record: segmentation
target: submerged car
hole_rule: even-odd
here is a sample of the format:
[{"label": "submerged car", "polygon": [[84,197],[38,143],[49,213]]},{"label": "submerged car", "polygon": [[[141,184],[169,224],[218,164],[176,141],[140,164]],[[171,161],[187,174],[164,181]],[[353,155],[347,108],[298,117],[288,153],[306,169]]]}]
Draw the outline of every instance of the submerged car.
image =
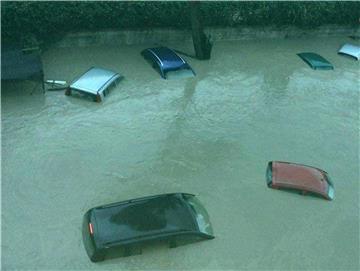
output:
[{"label": "submerged car", "polygon": [[92,67],[79,77],[72,82],[65,92],[64,94],[68,96],[72,94],[72,91],[76,91],[84,94],[89,95],[93,98],[93,100],[97,102],[101,102],[105,96],[109,93],[109,89],[117,84],[117,82],[123,77],[117,73],[110,70],[104,69],[102,68]]},{"label": "submerged car", "polygon": [[300,164],[286,162],[276,161],[272,161],[268,163],[266,174],[266,179],[268,187],[276,189],[289,189],[301,191],[304,194],[308,193],[313,193],[321,196],[331,201],[334,197],[334,187],[329,177],[327,172],[317,168]]},{"label": "submerged car", "polygon": [[152,66],[155,69],[159,72],[162,78],[167,79],[167,74],[170,72],[186,70],[191,72],[194,77],[195,73],[188,63],[182,58],[173,51],[173,50],[166,47],[157,47],[155,48],[148,48],[142,51],[141,54]]},{"label": "submerged car", "polygon": [[196,199],[194,195],[185,193],[172,193],[146,197],[120,202],[93,208],[86,212],[83,219],[83,225],[82,229],[83,241],[86,251],[91,261],[96,262],[104,260],[106,256],[118,252],[122,255],[128,256],[132,254],[132,250],[137,249],[146,243],[157,241],[166,241],[172,248],[187,241],[191,242],[206,239],[214,239],[212,228],[207,212],[200,202]]},{"label": "submerged car", "polygon": [[312,69],[319,70],[330,70],[334,69],[333,65],[331,63],[321,56],[315,53],[309,52],[303,52],[305,53],[301,53],[297,54],[300,58],[304,60]]},{"label": "submerged car", "polygon": [[345,44],[339,49],[338,54],[340,54],[347,55],[352,57],[359,61],[360,57],[360,47],[350,44]]}]

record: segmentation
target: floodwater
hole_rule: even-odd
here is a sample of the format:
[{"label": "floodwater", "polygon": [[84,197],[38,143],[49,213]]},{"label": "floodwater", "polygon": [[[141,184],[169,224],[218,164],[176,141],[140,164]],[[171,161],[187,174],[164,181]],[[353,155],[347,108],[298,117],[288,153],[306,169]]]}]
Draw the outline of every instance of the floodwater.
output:
[{"label": "floodwater", "polygon": [[[83,269],[150,270],[190,269],[194,270],[225,269],[359,269],[359,62],[336,54],[338,48],[345,42],[357,43],[344,36],[326,38],[274,39],[247,41],[219,41],[214,44],[212,60],[203,62],[185,57],[197,73],[196,77],[164,81],[139,54],[141,49],[154,45],[80,48],[54,48],[44,52],[43,57],[46,79],[71,80],[93,65],[116,70],[126,77],[100,105],[78,97],[67,97],[61,92],[47,92],[44,96],[38,91],[36,83],[10,84],[2,86],[2,269]],[[112,259],[96,264],[90,262],[83,247],[81,233],[82,215],[91,207],[133,198],[171,192],[187,192],[195,194],[206,207],[210,215],[216,239],[170,249],[165,246],[147,247],[141,255]],[[335,185],[335,199],[331,201],[267,188],[265,181],[266,166],[269,160],[282,160],[312,165],[328,171]],[[295,54],[304,51],[318,52],[335,65],[334,71],[314,71]],[[168,45],[184,51],[190,51],[191,43]]]}]

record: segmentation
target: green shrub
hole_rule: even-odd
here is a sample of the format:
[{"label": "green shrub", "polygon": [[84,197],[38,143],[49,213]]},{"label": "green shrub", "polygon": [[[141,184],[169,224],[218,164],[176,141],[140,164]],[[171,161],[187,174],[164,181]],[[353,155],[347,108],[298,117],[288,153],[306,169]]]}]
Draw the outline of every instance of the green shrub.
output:
[{"label": "green shrub", "polygon": [[[189,3],[185,1],[171,2],[154,2],[148,1],[144,2],[86,1],[68,1],[52,2],[48,1],[30,2],[15,2],[7,1],[1,3],[2,42],[26,42],[35,38],[40,41],[51,41],[68,32],[85,31],[93,31],[105,29],[119,29],[166,27],[190,29]],[[229,26],[233,27],[240,26],[293,25],[304,28],[310,28],[325,24],[331,24],[352,25],[359,24],[360,2],[349,2],[345,1],[331,2],[326,1],[304,2],[283,2],[262,1],[254,2],[250,1],[222,2],[210,1],[201,3],[204,26]]]}]

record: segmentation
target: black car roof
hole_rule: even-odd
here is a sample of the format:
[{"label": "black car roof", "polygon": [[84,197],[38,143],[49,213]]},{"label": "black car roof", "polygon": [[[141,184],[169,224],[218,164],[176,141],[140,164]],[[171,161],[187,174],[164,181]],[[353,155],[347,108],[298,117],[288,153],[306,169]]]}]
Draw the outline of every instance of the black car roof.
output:
[{"label": "black car roof", "polygon": [[171,233],[175,233],[187,231],[198,231],[195,219],[187,203],[181,193],[175,194],[166,194],[157,196],[138,199],[109,205],[92,209],[92,217],[95,221],[94,230],[94,239],[98,245],[109,246],[113,244],[135,240],[139,241],[150,236],[157,236]]},{"label": "black car roof", "polygon": [[305,52],[303,53],[299,53],[298,56],[304,60],[311,68],[316,69],[320,69],[327,70],[334,69],[333,65],[331,63],[321,56],[315,53],[309,52]]},{"label": "black car roof", "polygon": [[180,67],[186,63],[185,61],[172,50],[166,47],[158,47],[154,48],[151,48],[145,49],[150,52],[156,57],[157,57],[164,67],[165,68],[169,68]]},{"label": "black car roof", "polygon": [[179,69],[185,67],[183,66],[188,66],[188,65],[184,59],[183,59],[179,56],[172,50],[166,47],[157,47],[155,48],[148,48],[143,51],[142,54],[146,54],[152,58],[157,60],[157,61],[160,65],[161,69],[165,71]]}]

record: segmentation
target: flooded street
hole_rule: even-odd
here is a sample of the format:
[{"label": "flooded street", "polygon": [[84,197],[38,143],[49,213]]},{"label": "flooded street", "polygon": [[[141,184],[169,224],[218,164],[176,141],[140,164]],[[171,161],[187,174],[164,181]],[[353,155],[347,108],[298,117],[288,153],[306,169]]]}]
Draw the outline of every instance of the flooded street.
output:
[{"label": "flooded street", "polygon": [[[343,43],[355,41],[343,36],[326,38],[274,39],[239,41],[219,41],[214,44],[211,60],[203,62],[184,57],[197,73],[196,77],[164,81],[139,54],[142,49],[155,45],[70,48],[53,48],[43,53],[45,78],[70,81],[92,66],[111,69],[123,75],[124,79],[101,105],[78,97],[66,97],[62,91],[29,94],[29,89],[37,87],[35,82],[2,85],[2,262],[4,270],[21,269],[83,269],[144,270],[197,269],[359,269],[359,83],[360,69],[359,62],[336,53]],[[170,249],[164,246],[145,248],[142,255],[113,259],[96,264],[90,262],[83,247],[81,233],[82,216],[91,207],[133,198],[172,192],[194,193],[209,211],[216,239]],[[333,179],[336,198],[332,201],[267,188],[265,180],[266,165],[271,160],[289,161],[315,166],[326,170]],[[333,64],[335,69],[331,71],[314,71],[295,54],[310,51],[319,53]],[[184,51],[191,52],[192,43],[166,45]]]}]

